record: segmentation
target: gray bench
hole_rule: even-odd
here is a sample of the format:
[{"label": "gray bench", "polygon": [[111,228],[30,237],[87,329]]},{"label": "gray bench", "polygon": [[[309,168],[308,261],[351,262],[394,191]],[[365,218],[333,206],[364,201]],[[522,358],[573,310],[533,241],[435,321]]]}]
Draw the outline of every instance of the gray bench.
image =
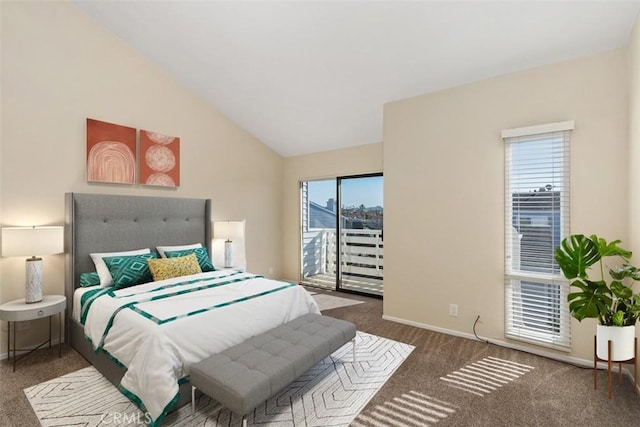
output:
[{"label": "gray bench", "polygon": [[355,363],[355,344],[356,328],[352,323],[342,320],[316,314],[307,314],[251,338],[220,353],[211,356],[191,366],[190,371],[190,381],[192,385],[192,412],[195,412],[195,391],[198,389],[234,412],[242,415],[242,426],[246,427],[246,415],[256,407],[285,388],[316,364],[350,341],[353,341],[353,359]]}]

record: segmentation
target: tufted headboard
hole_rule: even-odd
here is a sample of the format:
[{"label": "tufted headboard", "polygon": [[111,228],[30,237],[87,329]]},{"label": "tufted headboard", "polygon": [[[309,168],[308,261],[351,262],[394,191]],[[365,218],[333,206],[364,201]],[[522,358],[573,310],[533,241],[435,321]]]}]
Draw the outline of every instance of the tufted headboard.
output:
[{"label": "tufted headboard", "polygon": [[66,193],[65,236],[66,270],[65,292],[67,299],[67,317],[72,313],[73,293],[79,285],[80,273],[96,271],[89,254],[96,252],[109,252],[148,248],[154,251],[157,246],[187,244],[200,242],[211,254],[211,199],[197,199]]}]

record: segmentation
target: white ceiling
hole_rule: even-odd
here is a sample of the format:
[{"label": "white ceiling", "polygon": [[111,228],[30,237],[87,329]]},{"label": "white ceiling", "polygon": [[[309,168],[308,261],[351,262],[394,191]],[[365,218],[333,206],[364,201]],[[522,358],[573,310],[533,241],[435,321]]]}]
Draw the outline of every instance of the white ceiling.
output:
[{"label": "white ceiling", "polygon": [[382,141],[383,104],[389,102],[503,74],[623,46],[627,43],[640,8],[640,1],[537,1],[483,1],[365,2],[183,1],[76,1],[76,5],[185,85],[281,155],[290,156]]}]

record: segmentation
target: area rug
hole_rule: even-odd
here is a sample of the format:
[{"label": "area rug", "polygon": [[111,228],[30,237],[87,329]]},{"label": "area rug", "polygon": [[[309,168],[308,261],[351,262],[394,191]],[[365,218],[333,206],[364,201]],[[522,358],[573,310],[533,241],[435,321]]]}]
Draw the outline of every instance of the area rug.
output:
[{"label": "area rug", "polygon": [[[277,396],[268,400],[248,415],[248,424],[270,427],[301,426],[348,426],[374,395],[392,375],[413,350],[413,346],[358,331],[356,342],[356,363],[352,363],[352,344],[347,344],[314,367]],[[92,366],[25,389],[24,391],[42,426],[63,426],[80,425],[85,426],[118,425],[144,425],[146,420],[144,415]],[[203,394],[197,400],[195,416],[191,414],[190,405],[184,406],[167,417],[162,426],[188,427],[203,426],[239,426],[242,419]]]},{"label": "area rug", "polygon": [[343,307],[356,305],[364,303],[363,301],[340,297],[328,294],[322,293],[316,293],[310,292],[318,304],[321,311],[329,310],[331,309]]}]

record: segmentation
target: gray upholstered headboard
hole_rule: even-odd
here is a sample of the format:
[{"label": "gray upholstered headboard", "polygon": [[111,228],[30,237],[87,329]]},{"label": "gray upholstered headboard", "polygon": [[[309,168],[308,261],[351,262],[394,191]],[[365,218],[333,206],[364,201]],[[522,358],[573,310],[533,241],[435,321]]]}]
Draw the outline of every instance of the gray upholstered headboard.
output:
[{"label": "gray upholstered headboard", "polygon": [[73,293],[79,285],[79,277],[82,272],[96,271],[89,254],[96,252],[109,252],[148,248],[154,251],[157,246],[187,244],[201,242],[211,254],[211,199],[195,199],[66,193],[65,198],[66,211],[65,222],[65,251],[67,255],[65,293],[67,297],[67,316],[71,314]]}]

